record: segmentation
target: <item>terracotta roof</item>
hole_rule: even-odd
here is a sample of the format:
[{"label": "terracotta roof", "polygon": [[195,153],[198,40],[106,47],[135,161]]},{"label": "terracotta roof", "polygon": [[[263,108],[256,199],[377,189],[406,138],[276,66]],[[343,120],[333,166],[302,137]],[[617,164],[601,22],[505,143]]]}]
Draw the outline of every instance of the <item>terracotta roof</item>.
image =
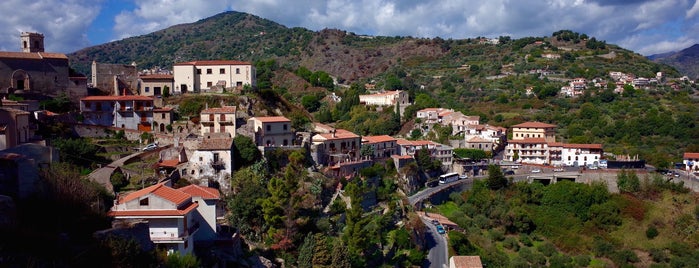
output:
[{"label": "terracotta roof", "polygon": [[314,129],[316,132],[327,133],[328,133],[335,129],[332,127],[321,123],[315,122],[314,125]]},{"label": "terracotta roof", "polygon": [[433,144],[437,144],[431,141],[422,140],[418,140],[414,141],[398,138],[400,139],[396,139],[397,144],[401,145],[402,146],[424,146]]},{"label": "terracotta roof", "polygon": [[232,148],[233,140],[232,138],[211,138],[209,139],[203,139],[200,145],[199,146],[198,150],[229,150]]},{"label": "terracotta roof", "polygon": [[290,122],[290,119],[287,118],[283,116],[270,116],[266,117],[254,117],[250,119],[255,119],[263,123],[283,122]]},{"label": "terracotta roof", "polygon": [[553,125],[540,122],[527,122],[516,125],[515,125],[511,127],[522,128],[556,128],[556,125]]},{"label": "terracotta roof", "polygon": [[192,197],[190,195],[167,186],[163,182],[154,185],[131,193],[119,199],[118,203],[123,203],[131,201],[147,195],[152,194],[159,196],[177,205],[178,205]]},{"label": "terracotta roof", "polygon": [[152,74],[150,75],[143,75],[139,76],[140,79],[145,80],[155,80],[170,79],[174,79],[174,77],[173,75],[165,74]]},{"label": "terracotta roof", "polygon": [[602,144],[563,144],[563,147],[566,148],[589,149],[602,149]]},{"label": "terracotta roof", "polygon": [[235,113],[236,111],[236,106],[223,106],[225,107],[215,108],[210,108],[202,110],[201,114],[218,113]]},{"label": "terracotta roof", "polygon": [[414,159],[414,157],[410,155],[391,155],[392,158],[399,159]]},{"label": "terracotta roof", "polygon": [[115,210],[117,211],[112,210],[107,213],[108,216],[117,217],[136,217],[159,216],[183,216],[187,214],[198,207],[198,203],[192,202],[182,209],[162,210]]},{"label": "terracotta roof", "polygon": [[688,159],[690,158],[695,159],[699,158],[699,153],[690,152],[686,152],[683,157],[684,159]]},{"label": "terracotta roof", "polygon": [[425,108],[423,109],[422,109],[416,112],[438,112],[446,110],[445,108]]},{"label": "terracotta roof", "polygon": [[381,93],[369,94],[365,94],[359,96],[384,96],[395,95],[401,92],[400,90],[395,90],[397,91],[386,91]]},{"label": "terracotta roof", "polygon": [[90,96],[79,99],[82,101],[122,101],[141,100],[149,100],[151,101],[155,99],[153,97],[136,95],[121,95],[119,96]]},{"label": "terracotta roof", "polygon": [[179,160],[177,159],[167,159],[169,160],[164,160],[161,162],[157,163],[157,166],[166,167],[175,167],[179,164]]},{"label": "terracotta roof", "polygon": [[251,65],[251,63],[249,62],[230,60],[203,60],[201,61],[197,61],[183,62],[174,64],[175,66],[180,65],[192,65],[196,66],[217,65]]},{"label": "terracotta roof", "polygon": [[388,142],[392,141],[396,141],[396,139],[390,136],[386,135],[380,135],[378,136],[363,136],[362,138],[362,142],[371,143]]},{"label": "terracotta roof", "polygon": [[160,108],[156,108],[152,110],[155,112],[169,112],[173,110],[173,108],[169,107],[162,107]]},{"label": "terracotta roof", "polygon": [[0,58],[6,58],[29,59],[33,60],[48,59],[63,59],[67,60],[68,59],[65,54],[57,53],[35,52],[28,53],[26,52],[0,52]]},{"label": "terracotta roof", "polygon": [[485,139],[479,136],[475,136],[470,139],[466,141],[469,142],[478,142],[482,143],[486,142],[490,143],[491,141]]},{"label": "terracotta roof", "polygon": [[213,188],[209,187],[204,187],[192,184],[178,189],[192,196],[196,196],[201,197],[204,199],[218,199],[220,198],[220,194],[218,190],[218,189]]},{"label": "terracotta roof", "polygon": [[518,143],[523,144],[521,143],[528,144],[545,144],[547,143],[545,139],[543,138],[524,138],[526,139],[514,140],[508,140],[508,143]]},{"label": "terracotta roof", "polygon": [[479,256],[452,256],[453,266],[453,267],[460,268],[482,268],[483,266],[481,260]]},{"label": "terracotta roof", "polygon": [[347,139],[352,138],[357,138],[361,137],[352,132],[342,129],[335,129],[335,133],[324,133],[318,134],[315,136],[320,136],[327,140]]}]

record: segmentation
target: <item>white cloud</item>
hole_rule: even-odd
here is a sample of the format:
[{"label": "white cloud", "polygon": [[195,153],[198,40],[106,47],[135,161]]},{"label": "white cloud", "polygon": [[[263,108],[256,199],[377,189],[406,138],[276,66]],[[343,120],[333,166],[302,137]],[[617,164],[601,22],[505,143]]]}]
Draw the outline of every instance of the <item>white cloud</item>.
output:
[{"label": "white cloud", "polygon": [[86,33],[88,28],[99,12],[103,0],[40,0],[27,4],[27,1],[19,0],[2,0],[0,4],[0,26],[0,37],[0,51],[20,51],[20,32],[39,32],[45,35],[45,50],[49,52],[57,52],[68,53],[89,45]]}]

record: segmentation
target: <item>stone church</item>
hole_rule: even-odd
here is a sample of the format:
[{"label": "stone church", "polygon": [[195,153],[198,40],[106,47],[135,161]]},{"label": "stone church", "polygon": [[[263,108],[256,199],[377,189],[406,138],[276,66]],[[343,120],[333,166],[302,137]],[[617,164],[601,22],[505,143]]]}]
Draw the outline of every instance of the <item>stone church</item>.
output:
[{"label": "stone church", "polygon": [[44,51],[44,35],[39,33],[21,32],[21,52],[10,52],[0,51],[0,94],[24,94],[26,93],[56,96],[63,92],[69,95],[76,95],[70,93],[76,93],[79,95],[86,93],[86,81],[84,77],[70,77],[70,70],[68,57],[64,54],[60,53],[48,53]]}]

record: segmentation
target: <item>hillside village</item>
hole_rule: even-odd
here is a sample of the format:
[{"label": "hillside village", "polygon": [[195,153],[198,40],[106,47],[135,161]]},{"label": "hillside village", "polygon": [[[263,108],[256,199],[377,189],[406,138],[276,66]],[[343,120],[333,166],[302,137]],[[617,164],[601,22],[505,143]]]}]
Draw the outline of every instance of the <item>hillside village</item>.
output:
[{"label": "hillside village", "polygon": [[[288,217],[310,217],[318,208],[349,213],[360,206],[359,216],[346,216],[347,225],[362,218],[360,214],[392,211],[390,224],[409,227],[417,218],[411,218],[394,204],[425,189],[438,185],[443,175],[457,173],[461,179],[485,178],[495,171],[516,174],[573,171],[581,173],[626,168],[645,170],[644,159],[605,152],[605,144],[568,142],[560,139],[557,122],[526,121],[509,125],[491,125],[491,120],[483,121],[480,114],[471,114],[440,105],[418,108],[407,90],[388,88],[386,83],[366,82],[357,96],[334,94],[322,100],[337,105],[355,96],[358,105],[371,112],[390,114],[400,130],[385,134],[370,135],[341,127],[343,123],[314,121],[310,115],[300,124],[296,121],[300,112],[284,113],[284,109],[261,109],[255,106],[271,100],[259,93],[258,68],[253,62],[223,59],[201,59],[174,63],[172,67],[139,70],[137,65],[92,61],[90,77],[73,72],[65,54],[43,52],[43,36],[39,33],[22,33],[22,52],[0,52],[0,82],[0,194],[15,200],[27,199],[42,191],[37,184],[47,176],[44,170],[58,162],[73,159],[84,163],[96,160],[56,149],[58,133],[69,133],[77,138],[123,144],[109,161],[86,167],[82,177],[103,187],[113,202],[94,202],[109,219],[111,225],[95,233],[96,238],[114,235],[141,238],[140,244],[171,254],[193,255],[198,247],[229,246],[231,251],[213,253],[220,260],[237,260],[243,267],[270,266],[273,260],[240,261],[244,245],[270,243],[272,248],[292,248],[274,230],[291,229]],[[265,178],[270,184],[280,176],[321,178],[320,182],[299,182],[299,199],[317,190],[313,205],[302,204],[296,215],[288,215],[266,233],[242,232],[228,220],[237,208],[230,207],[225,198],[241,194],[241,182],[233,179],[242,168],[256,167],[261,162],[282,174]],[[694,84],[686,77],[668,77],[660,71],[652,78],[615,70],[590,80],[580,77],[564,79],[565,85],[552,94],[562,98],[584,98],[592,90],[612,88],[614,94],[621,95],[636,91],[653,91],[659,84],[680,91],[681,85]],[[352,181],[364,180],[366,187],[383,188],[383,180],[372,182],[376,174],[395,172],[395,196],[353,194]],[[699,153],[686,150],[682,164],[687,176],[699,168]],[[192,98],[205,98],[204,104],[185,116],[185,101]],[[398,266],[411,262],[410,246],[401,246],[408,252]],[[553,52],[539,56],[548,59],[560,59],[560,54]],[[526,95],[543,94],[532,86],[526,89]],[[548,76],[547,70],[526,70],[535,75]],[[501,79],[511,75],[504,65]],[[368,259],[362,265],[378,264],[375,259]],[[462,258],[453,253],[452,266]],[[350,88],[333,80],[333,87]],[[486,45],[497,45],[498,39],[490,39]],[[421,231],[409,234],[413,242]],[[295,223],[298,232],[306,223]],[[266,237],[252,241],[253,234]],[[325,212],[330,218],[338,212]],[[3,226],[13,226],[12,219]],[[256,230],[263,226],[247,226]]]}]

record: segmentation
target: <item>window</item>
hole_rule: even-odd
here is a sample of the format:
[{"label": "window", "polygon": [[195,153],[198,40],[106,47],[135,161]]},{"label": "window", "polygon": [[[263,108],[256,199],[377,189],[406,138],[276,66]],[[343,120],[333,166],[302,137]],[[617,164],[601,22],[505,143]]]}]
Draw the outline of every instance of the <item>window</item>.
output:
[{"label": "window", "polygon": [[225,68],[220,68],[219,73],[221,74],[225,74]]},{"label": "window", "polygon": [[161,119],[165,119],[165,113],[161,113]]},{"label": "window", "polygon": [[148,198],[143,198],[145,199],[141,199],[139,202],[140,206],[147,206],[149,205],[149,201]]},{"label": "window", "polygon": [[150,88],[149,87],[145,87],[145,92],[150,92]]},{"label": "window", "polygon": [[266,131],[271,131],[271,125],[267,125],[266,127]]},{"label": "window", "polygon": [[212,82],[207,82],[207,87],[212,87],[213,86]]},{"label": "window", "polygon": [[240,68],[236,68],[236,74],[240,74]]},{"label": "window", "polygon": [[203,157],[201,155],[199,158],[199,161],[203,161]]},{"label": "window", "polygon": [[286,124],[283,125],[283,130],[287,130],[288,129],[288,125]]},{"label": "window", "polygon": [[197,69],[196,73],[199,74],[203,73],[202,72],[201,69]]},{"label": "window", "polygon": [[218,162],[219,160],[219,153],[214,153],[213,156],[213,160],[214,162]]},{"label": "window", "polygon": [[208,68],[206,72],[208,74],[212,74],[212,72],[213,74],[212,69]]}]

